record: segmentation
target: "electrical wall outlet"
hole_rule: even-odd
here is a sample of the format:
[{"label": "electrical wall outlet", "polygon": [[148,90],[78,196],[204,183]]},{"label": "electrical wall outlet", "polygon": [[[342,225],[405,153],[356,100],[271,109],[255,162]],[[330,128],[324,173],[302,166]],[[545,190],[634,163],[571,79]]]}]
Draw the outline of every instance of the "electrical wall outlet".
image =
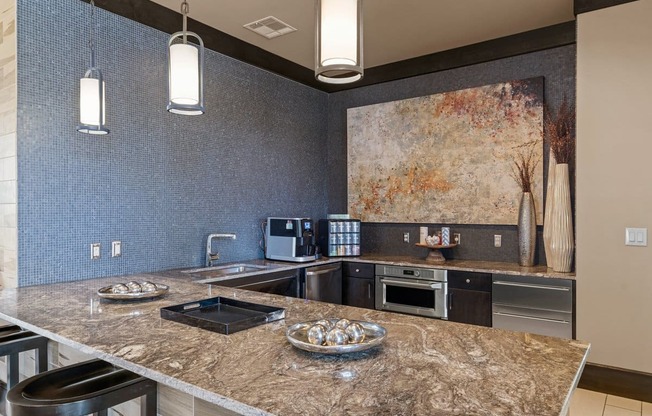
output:
[{"label": "electrical wall outlet", "polygon": [[101,244],[99,243],[92,243],[91,246],[91,259],[93,260],[100,259],[100,252]]},{"label": "electrical wall outlet", "polygon": [[112,241],[112,257],[120,257],[121,255],[121,241]]},{"label": "electrical wall outlet", "polygon": [[403,242],[405,243],[409,243],[410,241],[410,233],[408,232],[404,232],[403,235]]},{"label": "electrical wall outlet", "polygon": [[501,247],[502,243],[502,236],[500,235],[494,235],[494,247],[498,247],[497,248]]},{"label": "electrical wall outlet", "polygon": [[461,245],[461,233],[453,233],[453,238],[452,243],[459,245]]}]

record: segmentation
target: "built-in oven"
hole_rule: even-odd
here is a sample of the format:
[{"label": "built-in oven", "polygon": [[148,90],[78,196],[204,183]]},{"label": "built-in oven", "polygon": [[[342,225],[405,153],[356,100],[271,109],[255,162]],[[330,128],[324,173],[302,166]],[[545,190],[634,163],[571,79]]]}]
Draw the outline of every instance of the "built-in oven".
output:
[{"label": "built-in oven", "polygon": [[376,309],[444,319],[448,318],[447,311],[448,287],[446,270],[430,269],[382,265],[376,265],[375,282],[376,293],[375,302]]}]

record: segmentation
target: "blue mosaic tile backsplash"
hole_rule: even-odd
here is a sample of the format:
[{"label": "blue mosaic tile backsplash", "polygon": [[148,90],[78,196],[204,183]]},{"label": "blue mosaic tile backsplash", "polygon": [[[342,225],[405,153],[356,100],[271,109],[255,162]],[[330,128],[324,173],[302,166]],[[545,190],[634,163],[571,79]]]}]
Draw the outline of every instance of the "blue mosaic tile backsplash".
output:
[{"label": "blue mosaic tile backsplash", "polygon": [[[78,134],[78,84],[88,65],[89,4],[78,0],[18,0],[18,172],[19,286],[203,265],[206,235],[213,232],[236,232],[238,239],[215,241],[224,262],[261,257],[258,242],[262,235],[258,225],[267,216],[310,216],[316,219],[324,217],[327,210],[326,148],[328,95],[211,51],[206,51],[205,93],[206,115],[190,117],[166,113],[166,48],[169,35],[97,8],[95,12],[97,62],[106,79],[108,137]],[[111,259],[111,240],[121,240],[123,256]],[[90,243],[101,243],[101,260],[90,260]]]}]

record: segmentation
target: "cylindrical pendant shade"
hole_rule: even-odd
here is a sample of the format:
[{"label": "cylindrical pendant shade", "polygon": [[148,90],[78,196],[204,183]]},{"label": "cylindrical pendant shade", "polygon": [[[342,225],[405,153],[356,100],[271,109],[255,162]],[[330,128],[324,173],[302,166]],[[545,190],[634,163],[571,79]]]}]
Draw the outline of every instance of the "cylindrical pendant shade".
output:
[{"label": "cylindrical pendant shade", "polygon": [[[199,36],[191,32],[177,32],[171,36],[168,46],[168,83],[169,99],[167,110],[173,113],[185,115],[199,115],[204,113],[203,94],[203,43]],[[197,44],[187,42],[187,37],[193,37],[197,40]]]},{"label": "cylindrical pendant shade", "polygon": [[80,120],[81,124],[99,126],[100,124],[100,103],[102,103],[102,119],[101,124],[105,124],[104,97],[105,87],[105,83],[102,81],[102,101],[100,101],[99,80],[92,78],[80,78]]},{"label": "cylindrical pendant shade", "polygon": [[362,33],[361,0],[319,0],[317,5],[316,62],[315,76],[320,81],[328,83],[340,84],[353,82],[361,79],[363,75],[362,60]]},{"label": "cylindrical pendant shade", "polygon": [[188,105],[196,105],[199,101],[199,76],[198,49],[194,46],[190,44],[175,44],[170,47],[170,101],[174,103]]},{"label": "cylindrical pendant shade", "polygon": [[349,0],[322,0],[321,19],[322,24],[321,29],[321,52],[322,50],[321,63],[323,66],[336,64],[349,65],[357,65],[357,2]]},{"label": "cylindrical pendant shade", "polygon": [[[105,84],[98,69],[92,69],[87,72],[86,76],[80,79],[80,124],[77,128],[78,132],[93,134],[108,134],[109,132],[105,125],[106,121],[105,106]],[[90,74],[98,74],[99,78],[92,78]]]}]

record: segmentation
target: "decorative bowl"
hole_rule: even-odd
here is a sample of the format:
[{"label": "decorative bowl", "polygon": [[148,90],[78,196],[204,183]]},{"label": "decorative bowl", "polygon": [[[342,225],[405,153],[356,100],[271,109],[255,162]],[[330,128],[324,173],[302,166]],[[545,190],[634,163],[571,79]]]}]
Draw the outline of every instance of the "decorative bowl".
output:
[{"label": "decorative bowl", "polygon": [[[386,337],[387,332],[386,329],[379,325],[371,322],[352,320],[351,323],[357,323],[363,328],[365,335],[363,342],[355,344],[351,343],[343,345],[319,345],[311,344],[308,340],[308,330],[320,321],[310,321],[298,323],[291,326],[287,329],[286,336],[289,342],[295,347],[307,351],[325,354],[337,354],[350,353],[367,350],[381,344]],[[339,319],[327,319],[334,325]]]},{"label": "decorative bowl", "polygon": [[[168,292],[169,286],[162,284],[157,284],[149,282],[142,282],[156,287],[153,291],[151,286],[148,287],[150,291],[131,291],[124,293],[115,293],[113,287],[123,285],[125,284],[118,284],[104,287],[99,289],[97,293],[101,298],[115,300],[138,300],[149,299],[164,295]],[[135,285],[131,285],[135,288]]]}]

